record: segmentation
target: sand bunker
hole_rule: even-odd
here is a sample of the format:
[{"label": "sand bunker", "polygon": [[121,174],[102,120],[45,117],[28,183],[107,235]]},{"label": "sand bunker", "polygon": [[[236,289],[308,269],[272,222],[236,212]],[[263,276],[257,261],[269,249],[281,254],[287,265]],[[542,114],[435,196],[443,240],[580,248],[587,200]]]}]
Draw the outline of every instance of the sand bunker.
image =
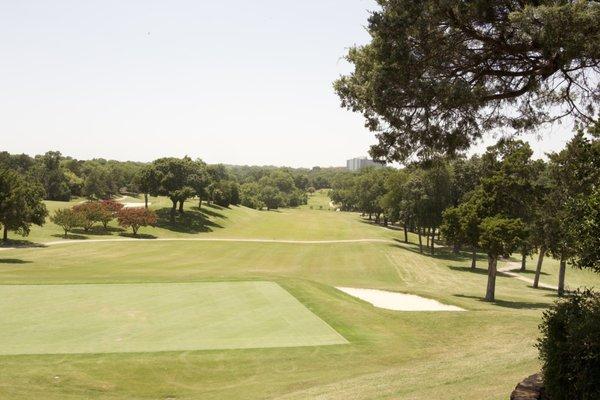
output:
[{"label": "sand bunker", "polygon": [[[129,202],[125,202],[127,203],[122,203],[124,206],[124,208],[136,208],[145,207],[145,203],[139,203]],[[148,204],[149,205],[151,205],[150,201]]]},{"label": "sand bunker", "polygon": [[372,289],[367,289],[343,287],[336,288],[350,295],[370,303],[376,307],[392,310],[401,311],[466,311],[460,307],[443,304],[435,300],[421,297],[420,296],[388,291]]}]

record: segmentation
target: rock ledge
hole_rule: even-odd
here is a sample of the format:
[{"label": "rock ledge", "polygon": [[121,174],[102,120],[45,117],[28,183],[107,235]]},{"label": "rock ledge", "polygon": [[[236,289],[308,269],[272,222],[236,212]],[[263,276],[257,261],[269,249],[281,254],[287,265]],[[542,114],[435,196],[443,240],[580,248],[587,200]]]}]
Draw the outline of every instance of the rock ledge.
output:
[{"label": "rock ledge", "polygon": [[535,374],[530,376],[517,385],[515,389],[510,396],[510,400],[543,400],[547,398],[544,395],[544,388],[542,378],[540,374]]}]

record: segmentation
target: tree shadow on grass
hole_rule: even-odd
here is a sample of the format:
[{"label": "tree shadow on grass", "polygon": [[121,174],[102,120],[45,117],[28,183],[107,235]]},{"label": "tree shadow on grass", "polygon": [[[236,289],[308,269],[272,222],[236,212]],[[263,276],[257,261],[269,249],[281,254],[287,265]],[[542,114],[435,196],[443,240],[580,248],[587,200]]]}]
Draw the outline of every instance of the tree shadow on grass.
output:
[{"label": "tree shadow on grass", "polygon": [[213,228],[222,228],[222,226],[206,217],[205,213],[203,211],[187,210],[183,214],[177,213],[174,223],[170,221],[170,208],[163,208],[156,211],[158,218],[156,225],[156,227],[172,231],[192,234],[213,231]]},{"label": "tree shadow on grass", "polygon": [[139,233],[136,235],[132,234],[134,233],[126,232],[128,233],[123,232],[119,234],[119,236],[128,238],[139,239],[157,239],[157,237],[155,235]]},{"label": "tree shadow on grass", "polygon": [[467,272],[482,275],[487,275],[487,269],[481,268],[477,268],[473,269],[468,266],[449,266],[450,269],[456,271],[463,272]]},{"label": "tree shadow on grass", "polygon": [[[522,271],[518,270],[514,270],[513,272],[517,272],[524,275],[528,275],[535,276],[535,271],[533,270],[528,270]],[[550,274],[546,273],[548,272],[541,271],[540,274],[542,276],[549,276]]]},{"label": "tree shadow on grass", "polygon": [[54,234],[50,236],[62,239],[81,240],[89,239],[89,237],[87,236],[76,234],[67,234],[66,238],[64,234]]},{"label": "tree shadow on grass", "polygon": [[9,258],[3,259],[5,258],[0,258],[0,264],[20,264],[31,263],[31,261],[24,260],[20,259]]},{"label": "tree shadow on grass", "polygon": [[[420,252],[418,244],[410,243],[406,243],[402,240],[398,239],[393,240],[399,244],[390,244],[391,247],[401,248],[414,253],[427,257],[458,262],[463,261],[470,261],[472,256],[470,252],[462,252],[454,253],[450,247],[435,247],[435,254],[432,255],[426,245],[423,245],[423,253]],[[487,258],[484,254],[477,253],[477,262],[487,262]]]},{"label": "tree shadow on grass", "polygon": [[[198,209],[198,207],[192,207],[192,211],[197,212],[203,215],[204,217],[208,219],[210,217],[226,219],[228,217],[221,213],[217,212],[212,209],[213,207],[207,206],[209,205],[204,205],[202,208]],[[218,210],[224,209],[222,208],[224,207],[216,206]]]},{"label": "tree shadow on grass", "polygon": [[493,302],[487,302],[483,297],[466,295],[458,294],[454,294],[455,297],[471,299],[477,300],[483,302],[505,308],[518,309],[544,309],[549,307],[551,305],[549,303],[535,302],[528,302],[512,301],[497,299]]},{"label": "tree shadow on grass", "polygon": [[27,240],[18,240],[10,239],[6,241],[0,241],[0,248],[34,248],[47,247],[47,246],[41,243],[37,243]]},{"label": "tree shadow on grass", "polygon": [[361,222],[368,225],[376,226],[388,229],[390,230],[404,232],[404,228],[401,226],[397,226],[388,224],[387,226],[380,223],[375,222],[375,220],[369,220],[361,217],[360,222]]},{"label": "tree shadow on grass", "polygon": [[108,227],[105,229],[101,226],[95,226],[86,231],[80,228],[74,229],[71,231],[75,234],[79,235],[108,236],[113,235],[113,233],[119,233],[125,231],[121,228],[113,227]]}]

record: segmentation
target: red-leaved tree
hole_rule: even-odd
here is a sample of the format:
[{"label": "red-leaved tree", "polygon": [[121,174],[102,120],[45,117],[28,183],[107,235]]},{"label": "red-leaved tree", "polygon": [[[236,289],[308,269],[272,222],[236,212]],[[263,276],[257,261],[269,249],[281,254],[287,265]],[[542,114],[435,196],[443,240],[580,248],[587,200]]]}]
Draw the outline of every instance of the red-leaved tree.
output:
[{"label": "red-leaved tree", "polygon": [[132,228],[134,236],[137,236],[137,233],[140,227],[144,226],[153,225],[157,222],[157,218],[156,214],[152,211],[148,209],[142,208],[123,208],[117,212],[117,219],[120,226],[127,229]]}]

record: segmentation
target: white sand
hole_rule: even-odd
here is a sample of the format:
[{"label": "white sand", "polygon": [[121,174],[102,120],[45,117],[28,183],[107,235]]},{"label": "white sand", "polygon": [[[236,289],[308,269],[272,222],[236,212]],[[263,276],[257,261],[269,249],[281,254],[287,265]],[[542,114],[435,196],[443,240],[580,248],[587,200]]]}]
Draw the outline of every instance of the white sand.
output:
[{"label": "white sand", "polygon": [[[122,203],[124,206],[124,208],[135,208],[144,207],[145,205],[145,203],[141,203],[125,202],[127,203]],[[149,203],[148,201],[148,205],[151,205],[150,201]]]},{"label": "white sand", "polygon": [[[142,202],[126,202],[126,200],[132,198],[129,196],[123,196],[120,198],[116,199],[116,200],[124,205],[124,208],[133,208],[144,207],[146,203]],[[148,202],[148,205],[151,205],[151,202]]]},{"label": "white sand", "polygon": [[392,310],[401,311],[466,311],[460,307],[443,304],[435,300],[421,297],[420,296],[380,290],[343,287],[336,288],[350,295],[370,303],[376,307]]}]

